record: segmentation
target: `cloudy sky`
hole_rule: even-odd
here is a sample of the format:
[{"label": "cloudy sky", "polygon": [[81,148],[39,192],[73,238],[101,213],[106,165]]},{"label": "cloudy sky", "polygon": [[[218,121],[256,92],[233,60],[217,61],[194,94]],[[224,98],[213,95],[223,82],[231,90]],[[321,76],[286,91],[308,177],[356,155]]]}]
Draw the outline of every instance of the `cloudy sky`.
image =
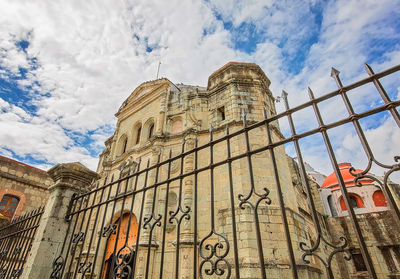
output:
[{"label": "cloudy sky", "polygon": [[[103,149],[105,139],[110,136],[115,128],[115,113],[124,99],[142,82],[156,78],[157,66],[161,60],[160,76],[167,77],[174,82],[206,86],[209,74],[229,61],[255,62],[260,65],[272,82],[271,89],[277,97],[283,88],[288,92],[291,107],[307,101],[306,87],[310,86],[318,97],[337,88],[329,74],[332,66],[340,70],[344,85],[366,76],[363,65],[367,61],[377,72],[400,63],[400,2],[396,0],[294,1],[273,0],[261,1],[230,1],[226,0],[192,1],[171,0],[167,1],[136,0],[100,1],[0,0],[0,154],[46,169],[59,162],[80,161],[92,169],[96,169],[99,152]],[[400,155],[398,140],[400,134],[388,114],[381,114],[361,122],[379,158],[391,164],[393,155]],[[361,169],[365,166],[365,159],[352,125],[344,133],[342,129],[330,132],[340,161],[350,161]],[[330,173],[320,135],[302,143],[309,163],[322,172]],[[368,87],[353,93],[350,97],[358,112],[382,103],[375,91]],[[322,105],[323,115],[327,122],[346,116],[345,108],[338,98]],[[393,99],[399,99],[399,72],[386,79],[384,83]],[[303,131],[316,125],[308,111],[295,116],[298,130]],[[285,134],[288,130],[284,120],[281,125]],[[292,146],[287,146],[288,153],[293,153]],[[278,110],[282,110],[282,103],[277,103]]]}]

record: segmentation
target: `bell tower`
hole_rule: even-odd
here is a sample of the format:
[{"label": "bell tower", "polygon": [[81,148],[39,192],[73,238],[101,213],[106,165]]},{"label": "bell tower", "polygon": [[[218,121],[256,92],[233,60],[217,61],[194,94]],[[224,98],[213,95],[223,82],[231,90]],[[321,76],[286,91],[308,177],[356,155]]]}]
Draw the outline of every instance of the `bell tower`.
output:
[{"label": "bell tower", "polygon": [[209,76],[207,89],[209,93],[209,122],[216,126],[222,125],[232,121],[236,122],[241,121],[241,111],[244,109],[247,115],[247,120],[252,121],[259,121],[263,119],[263,108],[265,108],[268,116],[276,114],[272,93],[269,89],[270,81],[260,67],[253,63],[249,63],[229,62]]}]

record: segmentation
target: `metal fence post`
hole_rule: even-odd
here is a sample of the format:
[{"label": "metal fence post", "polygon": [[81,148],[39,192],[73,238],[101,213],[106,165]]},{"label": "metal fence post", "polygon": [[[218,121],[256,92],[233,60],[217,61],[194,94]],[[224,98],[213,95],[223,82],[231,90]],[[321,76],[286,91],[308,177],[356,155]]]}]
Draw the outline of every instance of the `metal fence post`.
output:
[{"label": "metal fence post", "polygon": [[52,271],[53,260],[59,255],[62,246],[67,233],[68,223],[65,218],[69,207],[72,196],[76,193],[80,193],[88,191],[88,186],[93,180],[98,178],[98,174],[88,169],[80,163],[66,163],[59,164],[50,169],[48,173],[54,181],[53,185],[49,187],[50,195],[43,214],[40,225],[33,241],[31,251],[21,278],[26,279],[36,279],[49,278]]}]

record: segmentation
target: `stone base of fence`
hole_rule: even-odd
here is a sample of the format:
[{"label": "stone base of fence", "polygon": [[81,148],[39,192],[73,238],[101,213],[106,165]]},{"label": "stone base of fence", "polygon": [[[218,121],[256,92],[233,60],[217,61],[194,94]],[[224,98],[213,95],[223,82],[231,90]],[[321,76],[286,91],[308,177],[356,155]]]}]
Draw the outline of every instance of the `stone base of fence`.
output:
[{"label": "stone base of fence", "polygon": [[48,171],[49,174],[54,181],[53,186],[49,187],[50,195],[44,211],[40,225],[33,241],[31,250],[27,261],[26,266],[21,278],[24,279],[37,279],[50,278],[52,271],[52,266],[53,262],[60,252],[67,233],[68,224],[65,218],[72,196],[76,193],[81,193],[88,191],[88,187],[93,180],[98,178],[98,174],[88,169],[80,163],[67,163],[56,165]]}]

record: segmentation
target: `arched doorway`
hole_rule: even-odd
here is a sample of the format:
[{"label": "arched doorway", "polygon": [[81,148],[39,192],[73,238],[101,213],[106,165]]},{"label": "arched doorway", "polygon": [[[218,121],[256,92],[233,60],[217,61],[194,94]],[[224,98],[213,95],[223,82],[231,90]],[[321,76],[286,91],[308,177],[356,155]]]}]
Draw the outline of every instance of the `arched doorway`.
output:
[{"label": "arched doorway", "polygon": [[[128,279],[128,274],[133,275],[133,269],[135,253],[136,248],[134,246],[137,239],[138,225],[136,216],[132,213],[131,218],[129,212],[122,215],[120,232],[117,240],[118,225],[120,221],[119,217],[113,224],[116,224],[115,231],[116,233],[109,236],[107,243],[105,255],[105,260],[103,274],[103,279],[108,279],[115,278],[115,271],[116,265],[120,262],[124,260],[127,264],[122,267],[123,268],[116,271],[121,274],[120,278]],[[131,219],[130,222],[130,227],[129,224],[129,219]],[[128,232],[128,226],[129,228],[129,235]]]}]

